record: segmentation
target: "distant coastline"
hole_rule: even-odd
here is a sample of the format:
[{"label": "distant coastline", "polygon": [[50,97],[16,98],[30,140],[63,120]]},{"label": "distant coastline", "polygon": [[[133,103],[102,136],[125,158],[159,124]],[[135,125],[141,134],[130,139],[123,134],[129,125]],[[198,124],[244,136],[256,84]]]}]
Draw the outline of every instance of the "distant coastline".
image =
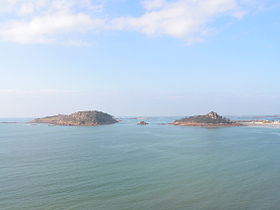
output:
[{"label": "distant coastline", "polygon": [[[116,118],[109,114],[103,112],[97,111],[81,111],[76,113],[83,113],[83,118],[79,118],[77,114],[73,116],[74,113],[69,115],[61,114],[39,118],[31,119],[33,118],[0,118],[0,124],[30,124],[34,125],[39,124],[47,124],[61,126],[91,126],[108,125],[123,122],[124,119],[131,120],[145,120],[155,118],[151,116],[147,117],[142,116],[128,117],[122,117]],[[225,124],[222,120],[222,122],[216,123],[207,123],[199,121],[188,121],[188,119],[195,120],[199,116],[200,116],[200,120],[207,120],[207,116],[209,113],[205,115],[198,115],[191,116],[183,118],[176,119],[174,116],[170,117],[173,122],[168,121],[164,122],[158,122],[158,124],[163,125],[187,126],[200,127],[232,127],[243,126],[266,127],[280,127],[280,114],[268,115],[242,116],[230,116],[227,118],[221,116],[214,112],[211,112],[217,114],[219,119],[228,120]],[[103,120],[106,119],[105,121],[102,121],[102,118],[96,118],[90,115],[96,112],[102,116],[106,116]],[[140,122],[134,122],[137,124]],[[154,117],[157,118],[162,118],[160,117]]]},{"label": "distant coastline", "polygon": [[[227,127],[250,126],[280,126],[280,121],[274,120],[267,120],[263,119],[260,115],[255,117],[251,120],[241,120],[236,117],[239,120],[231,120],[220,115],[212,111],[205,115],[196,115],[179,119],[172,122],[160,123],[162,125],[188,126],[201,127]],[[28,122],[32,124],[47,124],[65,126],[89,126],[108,125],[117,123],[123,120],[116,120],[112,115],[99,111],[80,111],[67,115],[62,115],[60,114],[41,118],[37,118],[33,120]],[[152,117],[129,117],[126,119],[147,119]],[[17,123],[23,123],[21,122],[14,122],[4,121],[0,123],[6,124]],[[280,115],[265,115],[262,117],[272,118]],[[143,125],[147,125],[150,123],[144,122],[139,122],[136,124]]]},{"label": "distant coastline", "polygon": [[205,115],[199,115],[183,118],[175,121],[171,123],[169,123],[170,125],[185,126],[206,127],[228,127],[249,126],[271,126],[280,125],[280,121],[266,120],[230,120],[217,114],[217,113],[212,111]]}]

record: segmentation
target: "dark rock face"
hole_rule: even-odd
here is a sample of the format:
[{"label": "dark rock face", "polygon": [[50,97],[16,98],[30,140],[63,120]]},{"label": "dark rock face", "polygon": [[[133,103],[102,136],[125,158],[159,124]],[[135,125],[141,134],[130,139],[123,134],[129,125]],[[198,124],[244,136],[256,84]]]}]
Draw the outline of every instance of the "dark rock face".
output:
[{"label": "dark rock face", "polygon": [[144,121],[142,121],[136,124],[139,125],[147,125],[150,124]]},{"label": "dark rock face", "polygon": [[31,122],[34,123],[45,123],[57,125],[78,126],[90,126],[105,125],[117,123],[118,121],[116,120],[110,115],[106,113],[97,111],[82,111],[67,115],[58,115],[35,119]]},{"label": "dark rock face", "polygon": [[193,116],[177,120],[172,124],[177,125],[182,125],[199,126],[225,126],[238,125],[234,122],[230,121],[230,120],[219,115],[215,112],[211,112],[205,115],[201,115]]}]

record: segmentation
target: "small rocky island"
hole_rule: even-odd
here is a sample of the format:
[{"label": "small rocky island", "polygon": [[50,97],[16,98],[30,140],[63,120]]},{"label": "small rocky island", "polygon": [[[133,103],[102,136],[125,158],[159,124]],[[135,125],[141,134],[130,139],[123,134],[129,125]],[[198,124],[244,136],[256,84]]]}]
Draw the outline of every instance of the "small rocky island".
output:
[{"label": "small rocky island", "polygon": [[118,122],[114,117],[106,113],[98,111],[81,111],[68,115],[61,115],[61,114],[53,116],[49,116],[47,117],[34,119],[31,123],[43,123],[56,125],[71,126],[91,126],[106,125],[113,124]]},{"label": "small rocky island", "polygon": [[232,121],[219,115],[215,112],[211,112],[205,115],[199,115],[188,117],[178,120],[177,120],[170,124],[173,124],[171,125],[190,126],[209,127],[225,127],[238,126],[242,126],[242,124],[234,121]]},{"label": "small rocky island", "polygon": [[136,124],[138,125],[147,125],[150,124],[144,121],[141,121]]}]

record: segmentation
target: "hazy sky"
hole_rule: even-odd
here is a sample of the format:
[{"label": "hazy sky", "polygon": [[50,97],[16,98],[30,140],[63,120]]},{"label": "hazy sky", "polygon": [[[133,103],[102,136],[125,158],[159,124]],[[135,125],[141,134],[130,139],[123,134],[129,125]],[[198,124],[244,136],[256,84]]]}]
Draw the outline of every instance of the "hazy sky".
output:
[{"label": "hazy sky", "polygon": [[0,0],[0,117],[31,117],[74,112],[80,110],[101,110],[117,116],[142,115],[184,115],[204,113],[213,110],[223,114],[269,114],[280,113],[280,1],[273,0],[114,0]]}]

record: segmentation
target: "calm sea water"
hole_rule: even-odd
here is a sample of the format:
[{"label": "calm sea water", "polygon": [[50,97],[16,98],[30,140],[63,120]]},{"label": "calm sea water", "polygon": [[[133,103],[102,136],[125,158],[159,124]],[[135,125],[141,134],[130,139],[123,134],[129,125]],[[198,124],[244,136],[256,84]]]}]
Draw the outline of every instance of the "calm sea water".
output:
[{"label": "calm sea water", "polygon": [[280,209],[280,128],[272,128],[242,127],[222,128],[210,128],[180,127],[156,124],[171,119],[147,119],[152,123],[147,126],[138,126],[134,124],[138,121],[125,119],[122,123],[108,126],[92,127],[71,127],[19,124],[0,124],[0,209],[19,209],[23,210],[54,209],[134,210],[144,210],[211,209],[215,210],[246,209],[258,210],[263,209]]}]

